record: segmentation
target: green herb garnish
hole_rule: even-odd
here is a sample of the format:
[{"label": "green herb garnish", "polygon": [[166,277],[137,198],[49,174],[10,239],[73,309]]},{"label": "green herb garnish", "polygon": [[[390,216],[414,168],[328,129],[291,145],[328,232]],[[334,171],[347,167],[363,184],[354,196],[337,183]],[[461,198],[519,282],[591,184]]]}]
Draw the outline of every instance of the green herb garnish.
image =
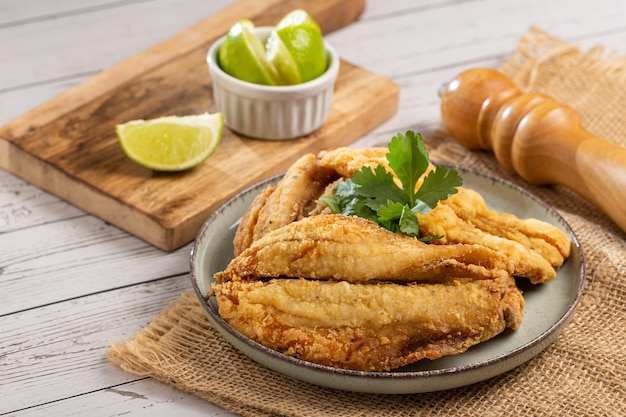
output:
[{"label": "green herb garnish", "polygon": [[399,134],[393,137],[388,146],[389,151],[386,156],[390,167],[401,183],[401,188],[395,183],[393,175],[380,165],[373,170],[366,166],[355,172],[352,178],[341,181],[333,191],[335,195],[323,195],[319,200],[328,206],[333,213],[361,217],[372,220],[390,231],[416,237],[423,242],[441,238],[440,236],[419,236],[419,222],[415,213],[426,214],[435,207],[440,200],[444,200],[457,192],[456,187],[462,186],[462,180],[456,169],[439,165],[424,178],[421,186],[417,189],[417,182],[429,167],[429,157],[421,136],[408,130],[405,135]]}]

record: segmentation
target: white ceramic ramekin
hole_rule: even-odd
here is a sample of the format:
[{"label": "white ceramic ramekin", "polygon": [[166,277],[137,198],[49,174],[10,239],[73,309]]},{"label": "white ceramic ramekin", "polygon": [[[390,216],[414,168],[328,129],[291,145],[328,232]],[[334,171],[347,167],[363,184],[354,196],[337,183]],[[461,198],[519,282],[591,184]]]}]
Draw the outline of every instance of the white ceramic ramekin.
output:
[{"label": "white ceramic ramekin", "polygon": [[[219,67],[217,56],[219,48],[225,37],[222,37],[210,47],[207,58],[209,72],[213,81],[213,97],[218,110],[223,113],[224,123],[233,131],[252,138],[275,140],[291,139],[307,135],[320,127],[326,119],[330,110],[335,81],[339,70],[340,63],[336,51],[325,41],[325,46],[328,56],[328,67],[324,74],[315,79],[305,83],[287,86],[267,86],[242,81],[226,73]],[[273,27],[256,27],[255,31],[262,41],[266,39]]]}]

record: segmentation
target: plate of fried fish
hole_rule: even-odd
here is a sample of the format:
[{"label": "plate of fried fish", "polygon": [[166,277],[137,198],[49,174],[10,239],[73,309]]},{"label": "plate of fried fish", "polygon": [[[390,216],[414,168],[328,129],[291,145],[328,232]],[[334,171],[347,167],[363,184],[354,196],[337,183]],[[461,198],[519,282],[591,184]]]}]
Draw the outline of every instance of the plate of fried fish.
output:
[{"label": "plate of fried fish", "polygon": [[[202,227],[191,251],[192,284],[212,326],[232,345],[253,360],[284,375],[324,387],[359,392],[390,394],[430,392],[473,384],[501,374],[527,362],[551,344],[567,324],[579,302],[584,285],[585,260],[575,234],[559,214],[530,193],[506,181],[460,167],[439,170],[439,165],[427,164],[415,187],[424,191],[411,194],[410,214],[391,199],[407,187],[403,175],[414,176],[419,170],[399,175],[401,162],[388,157],[393,150],[385,148],[340,148],[302,156],[283,174],[274,176],[239,193],[214,213]],[[380,214],[380,220],[361,214],[363,209]],[[392,192],[381,187],[391,180],[398,185]],[[455,183],[452,173],[462,178],[462,185]],[[452,189],[443,195],[436,186]],[[354,198],[359,192],[368,198]],[[339,200],[343,211],[334,206]],[[376,194],[386,195],[383,202]]]}]

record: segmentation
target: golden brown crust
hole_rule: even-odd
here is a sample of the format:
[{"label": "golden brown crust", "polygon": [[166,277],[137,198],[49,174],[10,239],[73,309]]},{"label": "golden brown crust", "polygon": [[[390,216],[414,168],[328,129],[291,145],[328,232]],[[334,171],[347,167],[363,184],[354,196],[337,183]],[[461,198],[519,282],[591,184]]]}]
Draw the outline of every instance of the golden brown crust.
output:
[{"label": "golden brown crust", "polygon": [[255,236],[254,230],[258,220],[259,213],[265,205],[269,197],[274,191],[276,187],[274,186],[269,186],[262,190],[260,194],[255,197],[251,205],[242,218],[239,224],[233,240],[234,254],[235,256],[239,256],[243,251],[251,245],[254,240]]},{"label": "golden brown crust", "polygon": [[496,251],[481,245],[430,245],[413,238],[391,232],[366,219],[331,214],[308,217],[275,230],[256,241],[229,264],[226,270],[215,274],[216,281],[262,279],[270,277],[298,277],[316,279],[333,279],[354,282],[375,280],[380,281],[411,282],[444,281],[460,277],[475,279],[492,279],[496,273],[494,269],[512,270],[506,258]]},{"label": "golden brown crust", "polygon": [[236,253],[240,253],[254,241],[259,239],[266,234],[283,226],[308,215],[309,210],[313,209],[314,202],[324,191],[328,184],[339,178],[335,171],[319,165],[316,157],[312,154],[306,154],[298,159],[288,170],[280,181],[271,192],[263,193],[262,197],[254,202],[251,209],[254,213],[245,215],[246,225],[237,231],[235,238],[236,243],[235,247]]},{"label": "golden brown crust", "polygon": [[425,358],[434,359],[447,355],[462,353],[473,345],[489,339],[502,332],[507,325],[513,327],[523,319],[523,298],[510,277],[503,273],[495,280],[456,280],[441,284],[402,285],[390,283],[368,284],[353,284],[345,282],[296,279],[276,279],[268,281],[240,282],[232,281],[214,285],[221,315],[238,331],[268,347],[305,360],[328,366],[367,371],[393,369]]},{"label": "golden brown crust", "polygon": [[536,251],[549,261],[552,266],[556,268],[560,267],[566,258],[570,256],[571,246],[569,238],[560,229],[550,224],[533,218],[523,219],[508,213],[501,213],[489,209],[483,197],[476,191],[461,187],[457,193],[441,203],[451,206],[459,217],[472,223],[485,232],[518,242],[528,249]]},{"label": "golden brown crust", "polygon": [[520,219],[513,215],[489,210],[483,198],[473,190],[460,188],[458,193],[439,203],[432,211],[425,215],[418,215],[421,233],[428,235],[440,235],[444,238],[432,243],[439,244],[452,244],[456,243],[477,244],[496,250],[507,257],[514,266],[513,275],[522,277],[526,277],[535,284],[548,282],[556,276],[556,269],[561,266],[569,252],[569,240],[565,234],[550,224],[534,219]]}]

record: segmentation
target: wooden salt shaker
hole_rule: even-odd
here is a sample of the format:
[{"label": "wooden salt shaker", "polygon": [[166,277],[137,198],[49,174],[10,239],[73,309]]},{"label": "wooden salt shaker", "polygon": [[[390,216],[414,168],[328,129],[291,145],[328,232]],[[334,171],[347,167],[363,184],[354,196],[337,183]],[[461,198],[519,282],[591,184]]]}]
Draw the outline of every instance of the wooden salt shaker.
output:
[{"label": "wooden salt shaker", "polygon": [[492,69],[478,68],[463,72],[445,86],[441,92],[441,112],[443,125],[456,140],[469,148],[493,151],[496,158],[505,168],[518,174],[531,184],[559,184],[570,188],[606,213],[622,230],[626,233],[626,149],[593,135],[583,127],[580,117],[573,109],[542,94],[523,94],[505,74]]}]

